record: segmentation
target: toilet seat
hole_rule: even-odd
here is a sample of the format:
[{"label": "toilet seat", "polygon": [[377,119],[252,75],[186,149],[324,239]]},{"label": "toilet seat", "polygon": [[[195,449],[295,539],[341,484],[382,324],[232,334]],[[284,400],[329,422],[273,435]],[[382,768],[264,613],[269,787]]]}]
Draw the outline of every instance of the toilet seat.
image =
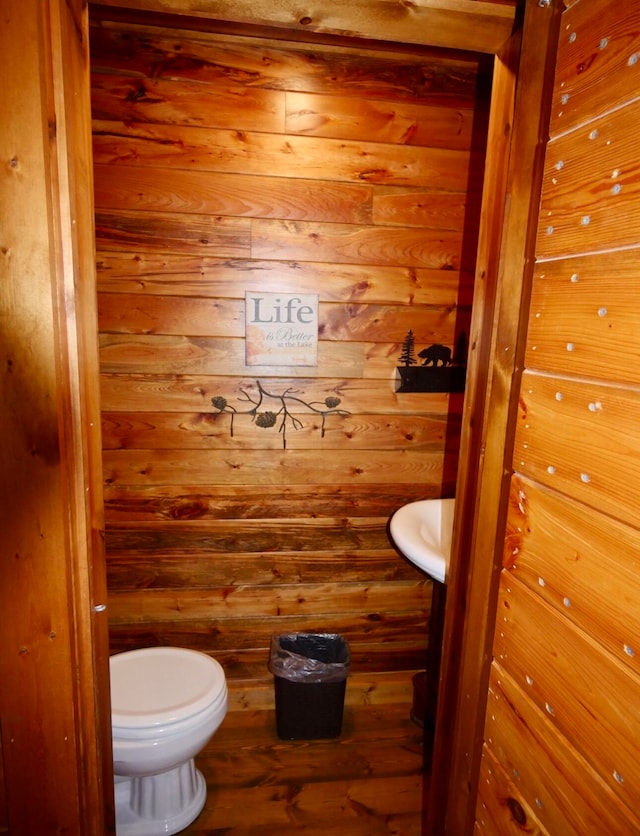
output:
[{"label": "toilet seat", "polygon": [[186,725],[202,722],[202,716],[214,713],[226,704],[227,691],[224,671],[216,660],[200,652],[175,647],[152,647],[121,653],[110,657],[112,728],[114,736],[138,738],[176,733]]}]

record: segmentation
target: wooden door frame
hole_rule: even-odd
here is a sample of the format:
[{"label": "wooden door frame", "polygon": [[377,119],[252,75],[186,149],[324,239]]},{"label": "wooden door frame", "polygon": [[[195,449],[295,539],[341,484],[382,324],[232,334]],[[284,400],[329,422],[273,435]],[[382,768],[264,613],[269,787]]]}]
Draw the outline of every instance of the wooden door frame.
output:
[{"label": "wooden door frame", "polygon": [[88,3],[84,0],[48,0],[52,66],[52,86],[56,119],[56,164],[59,178],[52,183],[54,205],[60,217],[60,237],[55,241],[59,266],[55,278],[61,369],[66,403],[60,404],[64,420],[61,436],[68,485],[70,557],[72,568],[72,598],[76,664],[78,672],[76,696],[80,782],[80,832],[115,833],[115,821],[109,661],[106,558],[104,536],[104,487],[102,453],[95,224],[91,107]]},{"label": "wooden door frame", "polygon": [[108,665],[108,637],[104,549],[94,221],[89,85],[88,8],[85,0],[3,0],[0,64],[5,85],[2,106],[3,187],[2,286],[1,296],[3,373],[2,452],[2,524],[5,552],[0,569],[0,603],[4,615],[0,657],[1,795],[7,794],[0,813],[10,833],[101,833],[113,830],[113,792]]},{"label": "wooden door frame", "polygon": [[456,497],[456,520],[445,618],[441,673],[431,778],[425,821],[428,835],[473,833],[500,569],[502,561],[514,435],[527,325],[538,210],[563,0],[526,0],[523,25],[496,55],[480,236],[472,314],[471,337]]}]

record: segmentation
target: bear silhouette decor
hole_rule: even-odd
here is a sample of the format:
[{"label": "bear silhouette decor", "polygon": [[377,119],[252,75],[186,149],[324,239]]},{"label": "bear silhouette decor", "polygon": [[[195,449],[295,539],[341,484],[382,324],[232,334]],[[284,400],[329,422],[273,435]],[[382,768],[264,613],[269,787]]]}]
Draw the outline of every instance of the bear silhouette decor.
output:
[{"label": "bear silhouette decor", "polygon": [[465,388],[468,344],[466,333],[462,331],[459,335],[453,353],[450,347],[440,344],[432,344],[419,351],[416,356],[415,340],[412,330],[409,330],[403,343],[397,371],[397,392],[463,392]]}]

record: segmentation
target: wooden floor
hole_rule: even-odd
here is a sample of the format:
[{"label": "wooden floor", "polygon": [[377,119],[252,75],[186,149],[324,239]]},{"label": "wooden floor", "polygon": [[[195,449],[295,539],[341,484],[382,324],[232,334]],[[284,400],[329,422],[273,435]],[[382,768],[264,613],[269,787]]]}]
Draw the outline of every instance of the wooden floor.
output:
[{"label": "wooden floor", "polygon": [[276,834],[280,836],[301,831],[316,835],[369,836],[396,834],[400,836],[421,836],[423,803],[428,779],[423,764],[422,731],[408,718],[412,703],[408,701],[384,704],[345,704],[342,734],[337,740],[307,741],[280,741],[276,733],[274,709],[230,710],[223,724],[196,761],[208,784],[207,804],[200,816],[184,833],[196,836],[223,834]]}]

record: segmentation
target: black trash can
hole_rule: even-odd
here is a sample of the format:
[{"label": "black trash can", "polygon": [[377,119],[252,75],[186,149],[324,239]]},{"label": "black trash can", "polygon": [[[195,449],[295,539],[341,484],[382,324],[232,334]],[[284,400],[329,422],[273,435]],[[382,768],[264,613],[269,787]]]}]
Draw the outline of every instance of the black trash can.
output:
[{"label": "black trash can", "polygon": [[348,644],[342,636],[335,634],[298,633],[272,636],[269,669],[274,676],[277,733],[281,740],[303,740],[337,738],[341,733],[346,685],[350,667],[350,652]]}]

